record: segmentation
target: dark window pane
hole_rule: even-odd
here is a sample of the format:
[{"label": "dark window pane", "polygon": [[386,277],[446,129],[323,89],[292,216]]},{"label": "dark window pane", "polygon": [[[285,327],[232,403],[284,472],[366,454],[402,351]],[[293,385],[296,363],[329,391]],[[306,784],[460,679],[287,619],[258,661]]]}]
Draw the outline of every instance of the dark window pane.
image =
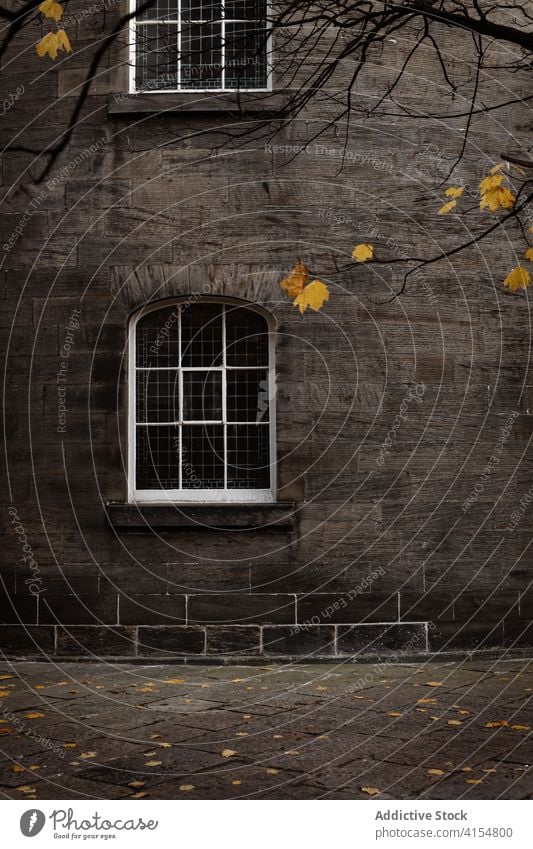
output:
[{"label": "dark window pane", "polygon": [[227,350],[226,357],[227,364],[231,366],[268,366],[268,326],[266,321],[260,314],[247,309],[226,307],[226,346]]},{"label": "dark window pane", "polygon": [[[170,20],[178,21],[178,0],[152,0],[148,8],[141,12],[137,12],[137,20]],[[141,0],[137,0],[136,9],[139,10],[144,4]]]},{"label": "dark window pane", "polygon": [[137,426],[136,453],[136,489],[179,489],[179,428],[175,426]]},{"label": "dark window pane", "polygon": [[151,370],[151,371],[137,371],[136,406],[137,422],[176,422],[179,418],[179,374],[178,370],[165,371]]},{"label": "dark window pane", "polygon": [[224,449],[223,426],[203,425],[184,425],[182,429],[182,489],[220,489],[224,487]]},{"label": "dark window pane", "polygon": [[136,89],[143,90],[176,89],[177,85],[178,35],[178,25],[154,24],[136,25]]},{"label": "dark window pane", "polygon": [[267,39],[266,30],[257,23],[228,23],[226,25],[225,78],[225,88],[265,88],[267,84]]},{"label": "dark window pane", "polygon": [[219,21],[222,17],[222,3],[215,0],[182,0],[181,9],[182,19],[185,21]]},{"label": "dark window pane", "polygon": [[171,308],[163,309],[149,313],[138,321],[136,332],[136,367],[179,367],[179,313],[180,307],[177,305]]},{"label": "dark window pane", "polygon": [[181,88],[220,88],[222,84],[221,24],[197,24],[199,25],[183,26],[181,40]]},{"label": "dark window pane", "polygon": [[222,361],[222,309],[219,304],[196,304],[182,310],[182,365],[190,367],[209,367],[221,365]]},{"label": "dark window pane", "polygon": [[184,371],[183,376],[183,420],[189,421],[222,420],[222,372],[190,372]]},{"label": "dark window pane", "polygon": [[227,489],[268,489],[270,485],[269,448],[269,425],[227,425]]},{"label": "dark window pane", "polygon": [[225,7],[225,16],[227,20],[263,20],[266,16],[266,4],[265,0],[226,0]]},{"label": "dark window pane", "polygon": [[268,372],[264,370],[228,370],[227,375],[227,422],[256,422],[269,420],[269,395]]}]

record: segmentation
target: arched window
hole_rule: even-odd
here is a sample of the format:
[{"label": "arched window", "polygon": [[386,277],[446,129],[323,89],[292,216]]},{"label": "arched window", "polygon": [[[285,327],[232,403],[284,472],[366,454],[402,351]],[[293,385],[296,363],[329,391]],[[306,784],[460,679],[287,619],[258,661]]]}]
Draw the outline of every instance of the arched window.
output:
[{"label": "arched window", "polygon": [[275,391],[272,321],[262,309],[235,301],[193,297],[143,308],[132,320],[130,327],[130,364],[129,497],[131,501],[221,502],[272,501],[275,495],[274,455]]}]

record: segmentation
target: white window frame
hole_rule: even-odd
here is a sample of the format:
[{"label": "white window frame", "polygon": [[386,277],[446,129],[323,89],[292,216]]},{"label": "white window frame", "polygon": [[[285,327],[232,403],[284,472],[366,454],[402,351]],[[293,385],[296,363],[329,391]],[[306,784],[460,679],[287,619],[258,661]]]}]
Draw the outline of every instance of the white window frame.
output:
[{"label": "white window frame", "polygon": [[[147,94],[198,93],[237,92],[241,93],[252,92],[271,92],[273,87],[272,83],[273,71],[272,42],[272,33],[270,29],[267,39],[266,49],[267,53],[266,58],[267,83],[265,87],[242,88],[225,88],[225,29],[223,20],[222,27],[222,87],[213,87],[183,88],[179,86],[175,88],[155,89],[139,89],[135,88],[136,64],[136,19],[134,15],[129,22],[129,94]],[[181,26],[181,0],[178,0],[179,11],[177,20],[161,20],[155,19],[142,23],[159,24],[175,23]],[[267,28],[271,18],[271,1],[267,0],[266,7],[266,16]],[[129,0],[129,14],[134,13],[136,8],[136,0]],[[181,47],[181,30],[178,30],[178,47]],[[178,66],[178,78],[180,77],[181,61]],[[223,4],[225,0],[220,0]]]},{"label": "white window frame", "polygon": [[[128,337],[128,502],[133,503],[270,503],[276,501],[276,384],[275,361],[275,321],[272,315],[262,308],[243,300],[219,297],[203,296],[194,299],[193,303],[215,303],[248,309],[259,314],[268,324],[268,357],[269,457],[270,487],[266,489],[164,489],[149,490],[136,488],[136,373],[136,333],[139,320],[152,312],[191,303],[191,296],[178,298],[166,299],[142,308],[130,317]],[[210,368],[203,367],[193,368],[186,367],[186,371],[220,371],[226,375],[226,352],[225,321],[223,321],[224,332],[222,342],[223,366]],[[226,408],[225,376],[223,382],[223,404],[222,421],[213,423],[227,425]],[[182,397],[183,370],[179,365],[179,392]],[[227,469],[227,456],[223,466]],[[210,424],[202,421],[198,424]]]}]

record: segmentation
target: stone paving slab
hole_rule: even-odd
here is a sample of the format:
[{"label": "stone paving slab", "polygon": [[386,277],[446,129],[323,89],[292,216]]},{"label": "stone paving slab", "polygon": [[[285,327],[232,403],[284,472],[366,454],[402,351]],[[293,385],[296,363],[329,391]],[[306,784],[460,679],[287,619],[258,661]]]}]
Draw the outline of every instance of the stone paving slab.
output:
[{"label": "stone paving slab", "polygon": [[533,661],[477,660],[457,663],[415,664],[336,664],[227,666],[93,663],[0,663],[0,797],[14,799],[151,798],[174,799],[372,799],[533,798]]}]

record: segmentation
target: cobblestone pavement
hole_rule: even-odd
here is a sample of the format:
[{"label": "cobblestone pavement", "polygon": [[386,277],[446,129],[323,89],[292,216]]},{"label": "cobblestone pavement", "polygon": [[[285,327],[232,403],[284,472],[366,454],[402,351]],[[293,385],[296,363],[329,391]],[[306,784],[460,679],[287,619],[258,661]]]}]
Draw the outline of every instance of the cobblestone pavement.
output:
[{"label": "cobblestone pavement", "polygon": [[121,665],[110,663],[0,663],[0,794],[5,799],[158,798],[366,799],[377,798],[428,799],[532,798],[533,661],[481,661],[435,664],[215,666]]}]

